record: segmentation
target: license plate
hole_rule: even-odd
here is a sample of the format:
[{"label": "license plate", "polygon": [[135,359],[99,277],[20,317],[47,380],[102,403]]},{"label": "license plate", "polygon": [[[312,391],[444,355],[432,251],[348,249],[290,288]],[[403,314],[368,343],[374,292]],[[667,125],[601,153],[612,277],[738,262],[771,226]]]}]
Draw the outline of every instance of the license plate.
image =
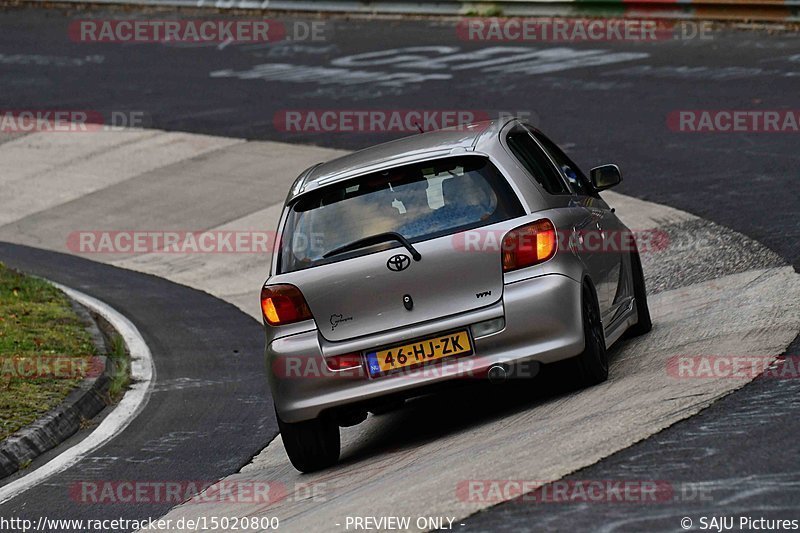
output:
[{"label": "license plate", "polygon": [[373,351],[366,354],[370,376],[374,376],[399,369],[419,365],[445,358],[460,355],[468,355],[473,352],[470,339],[467,330],[462,330],[410,343]]}]

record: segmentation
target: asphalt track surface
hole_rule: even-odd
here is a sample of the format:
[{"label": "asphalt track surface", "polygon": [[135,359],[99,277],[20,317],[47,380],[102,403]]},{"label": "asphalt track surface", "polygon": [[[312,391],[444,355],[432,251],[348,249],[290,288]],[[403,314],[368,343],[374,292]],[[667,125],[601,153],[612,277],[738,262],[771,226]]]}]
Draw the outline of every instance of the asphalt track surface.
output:
[{"label": "asphalt track surface", "polygon": [[[278,140],[337,148],[356,149],[406,134],[286,133],[274,127],[275,114],[283,110],[332,109],[391,109],[473,110],[490,113],[509,112],[524,114],[558,142],[566,145],[581,167],[589,167],[612,160],[621,166],[625,180],[618,191],[690,212],[741,232],[767,245],[797,267],[800,260],[800,226],[791,223],[800,188],[797,178],[797,136],[789,133],[765,134],[674,133],[666,125],[667,114],[679,110],[727,109],[760,110],[797,109],[800,71],[800,36],[729,30],[713,34],[710,40],[669,40],[647,43],[609,41],[597,43],[478,42],[459,39],[454,23],[411,21],[332,20],[321,30],[326,41],[204,46],[72,42],[67,35],[70,21],[90,17],[114,17],[115,13],[21,10],[0,13],[3,80],[0,102],[6,109],[48,108],[146,112],[148,127],[252,139]],[[533,73],[525,74],[518,65],[503,73],[482,70],[489,67],[455,69],[477,60],[410,65],[393,57],[415,55],[441,57],[438,53],[401,51],[379,57],[380,65],[340,66],[343,58],[358,54],[424,46],[445,46],[455,54],[496,46],[543,50],[568,49],[565,56],[555,56],[556,63],[572,51],[599,51],[600,62],[613,54],[643,54],[639,59],[618,60],[604,65],[537,72],[543,60],[534,58]],[[316,81],[296,82],[261,78],[255,66],[288,64],[294,74],[306,67],[342,68],[375,74],[371,81],[348,85],[338,83],[343,74],[317,75]],[[396,78],[391,86],[379,81],[387,75],[448,75],[450,79],[410,84]]]},{"label": "asphalt track surface", "polygon": [[[59,12],[13,11],[0,14],[1,92],[3,108],[86,108],[102,110],[145,110],[154,128],[355,148],[384,139],[368,134],[289,134],[273,128],[274,113],[287,109],[370,108],[397,109],[469,109],[529,113],[535,123],[570,150],[584,167],[611,160],[621,165],[625,178],[619,192],[677,207],[734,229],[767,245],[796,268],[800,265],[800,243],[797,134],[696,134],[671,132],[665,125],[668,112],[683,109],[798,109],[797,78],[800,74],[800,43],[797,36],[725,31],[708,42],[566,44],[567,48],[647,55],[611,64],[522,76],[489,74],[474,70],[449,71],[453,79],[396,87],[373,83],[354,86],[241,79],[234,74],[267,62],[320,67],[347,55],[408,46],[444,45],[470,51],[487,45],[459,41],[451,25],[427,22],[335,21],[329,42],[294,45],[205,47],[90,45],[71,43],[64,39],[68,18]],[[467,526],[479,530],[540,526],[548,529],[597,528],[599,514],[606,528],[676,530],[677,517],[727,510],[784,516],[796,507],[798,472],[796,436],[800,433],[796,383],[763,380],[753,383],[692,418],[576,474],[582,479],[604,479],[634,475],[701,483],[716,496],[710,500],[684,501],[656,508],[639,506],[565,507],[505,504],[467,519]],[[96,284],[72,285],[109,303],[136,322],[156,355],[167,340],[155,334],[181,335],[174,327],[164,334],[153,329],[191,310],[206,313],[205,306],[230,307],[209,297],[196,309],[158,298],[139,302],[117,286],[103,288]],[[176,465],[210,465],[221,474],[234,471],[264,444],[264,438],[244,432],[231,432],[219,443],[207,443],[218,453],[214,459],[198,460],[194,447],[178,446],[171,453]],[[242,314],[227,308],[226,319],[239,323],[218,330],[219,354],[228,352],[230,338],[239,339],[250,353],[261,350],[259,326]],[[75,258],[61,258],[43,271],[41,262],[26,262],[33,252],[17,253],[8,261],[71,286],[66,272],[54,266]],[[272,433],[268,401],[261,395],[257,409],[242,409],[241,416],[259,418],[262,437]],[[46,501],[46,485],[28,492],[22,505],[34,515],[32,505]],[[396,62],[380,67],[388,72],[428,72],[423,68],[409,69]],[[190,290],[136,273],[169,291]],[[186,466],[179,479],[210,474]],[[186,432],[201,431],[192,417],[184,417]],[[250,397],[255,398],[263,384],[256,377]],[[550,49],[557,45],[536,43],[520,45]],[[140,317],[156,316],[151,328]],[[799,353],[797,339],[787,353]],[[191,402],[186,401],[182,413],[192,412]],[[103,279],[113,279],[112,270],[103,272]],[[241,326],[244,336],[229,334]],[[142,417],[133,424],[150,424]]]}]

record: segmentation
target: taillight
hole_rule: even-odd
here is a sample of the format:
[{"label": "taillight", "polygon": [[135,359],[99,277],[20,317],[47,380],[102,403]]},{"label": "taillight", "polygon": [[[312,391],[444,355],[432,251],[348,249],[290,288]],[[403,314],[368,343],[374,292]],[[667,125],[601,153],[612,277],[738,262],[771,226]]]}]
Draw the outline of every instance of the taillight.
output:
[{"label": "taillight", "polygon": [[557,237],[555,227],[549,219],[542,219],[513,230],[506,234],[503,239],[502,253],[503,269],[506,272],[534,265],[546,261],[555,255],[557,247]]},{"label": "taillight", "polygon": [[335,371],[344,370],[354,368],[361,366],[362,360],[360,353],[350,353],[348,354],[338,355],[325,358],[328,368]]},{"label": "taillight", "polygon": [[261,291],[261,306],[264,319],[271,325],[275,326],[288,324],[312,318],[310,310],[301,292],[296,286],[286,284],[264,286]]}]

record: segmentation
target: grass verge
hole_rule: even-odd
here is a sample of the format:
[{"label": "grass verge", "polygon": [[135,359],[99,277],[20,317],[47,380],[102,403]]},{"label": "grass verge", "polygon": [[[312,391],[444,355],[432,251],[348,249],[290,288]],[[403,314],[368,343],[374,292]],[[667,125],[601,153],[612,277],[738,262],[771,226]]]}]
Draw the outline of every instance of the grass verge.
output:
[{"label": "grass verge", "polygon": [[0,441],[32,422],[59,404],[80,381],[88,371],[97,371],[91,367],[97,351],[90,334],[64,294],[47,282],[24,275],[0,263]]},{"label": "grass verge", "polygon": [[110,335],[108,357],[114,361],[114,369],[108,391],[109,396],[112,403],[119,401],[130,383],[130,370],[129,357],[124,340],[117,332]]}]

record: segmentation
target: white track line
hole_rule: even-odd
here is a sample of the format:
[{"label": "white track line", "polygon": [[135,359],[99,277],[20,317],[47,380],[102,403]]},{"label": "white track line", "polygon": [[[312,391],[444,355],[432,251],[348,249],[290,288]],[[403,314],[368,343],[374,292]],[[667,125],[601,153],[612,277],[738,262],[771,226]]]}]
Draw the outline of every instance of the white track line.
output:
[{"label": "white track line", "polygon": [[69,468],[91,452],[102,446],[112,438],[127,427],[146,405],[155,380],[155,368],[151,353],[139,331],[127,318],[105,303],[76,290],[51,282],[70,297],[101,315],[121,334],[130,352],[131,376],[131,385],[121,400],[90,435],[58,455],[42,466],[28,474],[0,488],[0,505],[21,494],[50,477]]}]

